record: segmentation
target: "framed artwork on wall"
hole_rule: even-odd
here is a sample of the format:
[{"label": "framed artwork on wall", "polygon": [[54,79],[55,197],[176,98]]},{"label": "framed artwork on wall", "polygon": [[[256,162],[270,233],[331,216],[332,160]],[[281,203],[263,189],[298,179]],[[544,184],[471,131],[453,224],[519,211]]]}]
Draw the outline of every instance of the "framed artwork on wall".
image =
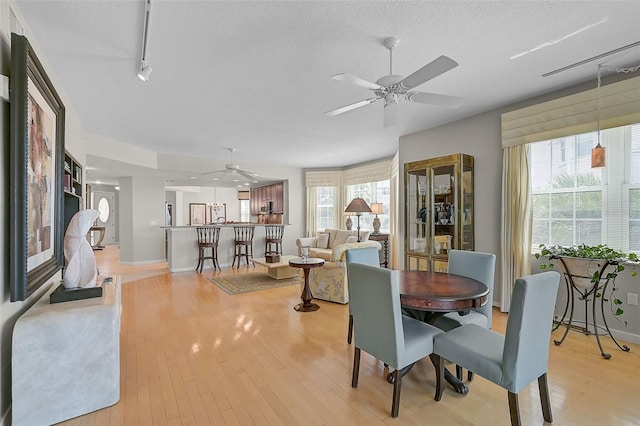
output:
[{"label": "framed artwork on wall", "polygon": [[190,217],[189,223],[191,226],[202,225],[206,224],[206,210],[207,205],[204,203],[189,203],[189,219]]},{"label": "framed artwork on wall", "polygon": [[9,205],[9,272],[11,301],[23,301],[53,276],[63,266],[63,171],[65,108],[28,41],[25,37],[12,33],[11,42],[10,117],[9,176],[9,192],[13,200]]}]

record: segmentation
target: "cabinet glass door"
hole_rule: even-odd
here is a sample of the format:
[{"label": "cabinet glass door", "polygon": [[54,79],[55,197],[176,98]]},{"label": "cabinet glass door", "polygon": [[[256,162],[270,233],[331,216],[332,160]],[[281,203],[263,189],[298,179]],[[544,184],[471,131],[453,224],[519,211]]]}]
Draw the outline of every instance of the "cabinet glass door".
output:
[{"label": "cabinet glass door", "polygon": [[456,203],[456,167],[453,163],[447,165],[437,166],[432,168],[433,179],[433,219],[431,223],[433,227],[433,241],[431,254],[433,259],[433,271],[447,272],[447,267],[448,251],[456,248],[456,226],[455,228],[457,206]]},{"label": "cabinet glass door", "polygon": [[409,251],[419,253],[425,253],[427,250],[427,233],[428,207],[426,202],[427,198],[427,179],[426,170],[417,170],[407,174],[408,181],[407,184],[407,199],[408,207],[407,212],[408,230],[409,242],[408,240]]}]

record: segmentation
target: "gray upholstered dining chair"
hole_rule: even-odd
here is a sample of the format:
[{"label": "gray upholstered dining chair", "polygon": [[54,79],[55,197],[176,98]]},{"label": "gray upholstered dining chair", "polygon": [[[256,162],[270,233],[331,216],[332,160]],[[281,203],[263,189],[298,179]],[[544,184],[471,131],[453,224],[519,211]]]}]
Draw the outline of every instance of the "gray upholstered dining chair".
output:
[{"label": "gray upholstered dining chair", "polygon": [[521,425],[518,401],[518,392],[537,378],[544,420],[548,422],[553,422],[549,397],[547,378],[549,347],[553,316],[560,276],[559,272],[549,271],[517,279],[513,291],[505,336],[475,324],[468,324],[434,337],[434,349],[437,381],[436,402],[441,399],[444,388],[443,376],[445,359],[460,365],[493,382],[507,390],[512,425]]},{"label": "gray upholstered dining chair", "polygon": [[[349,271],[349,264],[355,262],[375,266],[379,266],[379,250],[374,247],[365,247],[367,248],[353,249],[346,250],[347,286],[350,280]],[[353,317],[351,313],[351,305],[349,305],[349,318],[347,339],[347,343],[351,345],[353,330]]]},{"label": "gray upholstered dining chair", "polygon": [[356,388],[358,384],[361,351],[365,351],[396,370],[393,372],[394,382],[391,416],[398,417],[402,376],[400,370],[432,353],[434,336],[444,333],[440,329],[420,321],[408,317],[401,314],[400,298],[397,271],[353,262],[349,267],[350,271],[349,285],[351,310],[354,324],[354,360],[352,378],[352,387]]},{"label": "gray upholstered dining chair", "polygon": [[[463,315],[457,312],[448,313],[438,318],[434,323],[435,326],[445,331],[451,330],[465,324],[475,324],[490,329],[492,328],[492,306],[496,256],[493,254],[473,251],[453,250],[449,251],[448,273],[459,275],[478,280],[487,286],[489,290],[487,297],[487,302],[484,306],[470,311]],[[458,379],[462,380],[462,367],[456,366],[456,374]],[[470,382],[473,378],[473,373],[468,371],[468,379]]]}]

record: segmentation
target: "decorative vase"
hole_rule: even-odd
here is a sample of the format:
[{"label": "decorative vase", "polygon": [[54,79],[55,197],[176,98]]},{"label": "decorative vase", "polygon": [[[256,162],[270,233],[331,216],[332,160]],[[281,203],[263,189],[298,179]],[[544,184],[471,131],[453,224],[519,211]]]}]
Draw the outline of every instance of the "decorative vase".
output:
[{"label": "decorative vase", "polygon": [[351,216],[347,216],[346,223],[346,228],[347,230],[351,230],[353,226],[353,223],[351,218],[349,217]]},{"label": "decorative vase", "polygon": [[381,224],[380,220],[376,214],[372,224],[374,229],[373,234],[379,234],[380,232],[380,228]]}]

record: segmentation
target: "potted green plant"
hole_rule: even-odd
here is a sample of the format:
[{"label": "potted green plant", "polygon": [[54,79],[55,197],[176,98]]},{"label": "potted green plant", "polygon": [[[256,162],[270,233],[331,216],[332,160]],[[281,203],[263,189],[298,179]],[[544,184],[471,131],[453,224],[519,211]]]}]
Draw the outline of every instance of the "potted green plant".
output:
[{"label": "potted green plant", "polygon": [[562,246],[558,245],[548,246],[541,244],[539,253],[535,254],[536,259],[543,257],[548,257],[548,262],[540,264],[540,270],[554,269],[556,262],[561,261],[566,272],[572,275],[574,283],[577,287],[585,289],[592,287],[602,280],[608,280],[611,287],[611,295],[607,298],[600,292],[596,292],[595,297],[604,297],[603,301],[610,301],[611,311],[617,319],[625,312],[621,309],[622,301],[615,296],[616,288],[615,282],[618,274],[626,269],[625,264],[632,264],[631,276],[636,277],[638,273],[637,269],[639,258],[635,253],[626,253],[611,248],[605,245],[589,245],[583,244],[575,246]]},{"label": "potted green plant", "polygon": [[[590,246],[585,244],[574,246],[548,246],[541,244],[539,253],[535,254],[536,259],[542,257],[548,257],[548,261],[539,265],[542,270],[553,269],[558,261],[561,265],[567,285],[568,296],[564,312],[561,320],[557,322],[556,330],[562,324],[566,324],[566,330],[560,340],[554,340],[554,344],[558,346],[563,342],[572,326],[574,305],[574,293],[578,293],[579,297],[585,304],[585,325],[582,331],[586,334],[592,334],[589,329],[591,325],[603,358],[608,359],[612,357],[609,353],[605,353],[599,337],[598,328],[604,328],[612,340],[621,350],[627,352],[631,349],[626,345],[619,344],[609,329],[604,312],[604,303],[609,302],[610,309],[615,318],[627,325],[627,321],[619,319],[624,312],[621,307],[622,301],[615,294],[617,290],[616,281],[618,274],[626,269],[626,265],[632,264],[631,275],[637,276],[638,257],[635,253],[628,254],[603,245]],[[596,301],[599,297],[604,327],[598,325],[596,315]],[[589,324],[587,303],[593,295],[592,310],[592,324]],[[571,307],[569,318],[565,323],[565,319],[569,306]],[[608,288],[610,289],[609,296],[605,296]]]}]

